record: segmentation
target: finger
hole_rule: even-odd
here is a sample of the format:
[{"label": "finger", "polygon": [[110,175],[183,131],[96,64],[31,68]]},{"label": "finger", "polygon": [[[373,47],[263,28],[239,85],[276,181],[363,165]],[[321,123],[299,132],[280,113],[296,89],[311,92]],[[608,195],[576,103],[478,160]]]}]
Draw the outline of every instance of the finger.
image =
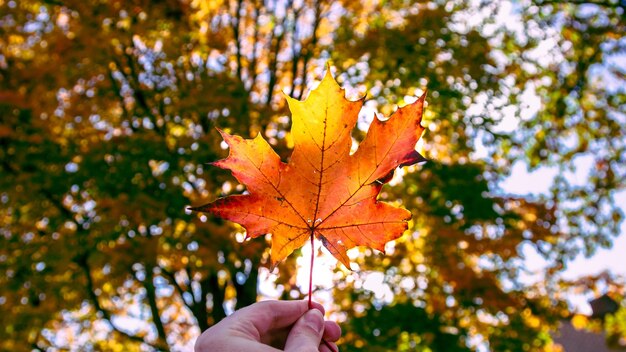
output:
[{"label": "finger", "polygon": [[[310,309],[316,309],[320,311],[323,315],[325,314],[325,310],[323,306],[319,303],[315,302],[312,302],[312,308]],[[307,306],[308,308],[308,305]]]},{"label": "finger", "polygon": [[336,344],[332,342],[327,342],[328,345],[330,345],[331,348],[330,348],[324,343],[321,344],[319,348],[319,352],[338,352],[339,350]]},{"label": "finger", "polygon": [[[284,349],[285,343],[290,331],[292,326],[287,326],[289,327],[275,329],[267,332],[267,334],[261,336],[261,342],[279,349]],[[341,336],[341,329],[337,323],[329,321],[326,321],[325,324],[323,339],[329,341],[337,341]],[[313,309],[319,310],[323,312],[323,307],[318,304],[314,304]]]},{"label": "finger", "polygon": [[251,323],[258,332],[260,336],[264,336],[270,331],[290,326],[294,324],[308,309],[308,305],[306,301],[262,301],[242,309],[235,313],[240,321],[246,321]]},{"label": "finger", "polygon": [[339,325],[335,322],[329,321],[325,321],[325,325],[323,339],[329,342],[333,342],[338,340],[341,336],[341,329]]},{"label": "finger", "polygon": [[318,309],[313,309],[306,312],[293,326],[287,338],[284,351],[318,352],[324,330],[325,322],[322,314]]}]

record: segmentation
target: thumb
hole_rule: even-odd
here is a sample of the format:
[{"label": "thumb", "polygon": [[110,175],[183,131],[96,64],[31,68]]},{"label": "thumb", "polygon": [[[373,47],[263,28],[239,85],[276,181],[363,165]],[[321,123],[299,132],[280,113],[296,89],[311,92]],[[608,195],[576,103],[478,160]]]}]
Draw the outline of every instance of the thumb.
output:
[{"label": "thumb", "polygon": [[287,338],[284,351],[317,352],[324,332],[324,318],[321,312],[316,309],[310,309],[294,324]]}]

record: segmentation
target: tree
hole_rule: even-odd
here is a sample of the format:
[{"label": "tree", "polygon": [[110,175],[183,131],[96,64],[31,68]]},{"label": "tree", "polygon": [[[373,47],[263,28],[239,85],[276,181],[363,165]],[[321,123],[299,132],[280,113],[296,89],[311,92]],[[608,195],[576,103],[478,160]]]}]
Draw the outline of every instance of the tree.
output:
[{"label": "tree", "polygon": [[[414,235],[396,244],[392,258],[359,256],[361,267],[385,271],[384,282],[395,295],[382,309],[380,301],[372,306],[372,293],[359,288],[363,280],[352,279],[338,285],[334,297],[348,313],[348,329],[393,307],[406,311],[406,300],[413,303],[416,316],[425,308],[431,318],[446,317],[433,322],[442,332],[454,325],[460,347],[471,343],[469,338],[478,336],[494,350],[534,350],[547,345],[550,325],[567,312],[562,300],[564,287],[571,285],[558,277],[570,259],[581,253],[591,255],[598,246],[610,246],[612,236],[618,234],[622,215],[613,197],[624,188],[613,183],[625,176],[618,166],[624,159],[624,91],[600,83],[599,73],[623,86],[622,66],[612,63],[623,50],[618,34],[624,27],[623,6],[611,3],[561,5],[524,3],[514,5],[513,13],[525,14],[523,27],[496,25],[508,7],[504,1],[473,8],[466,4],[407,4],[389,2],[372,11],[381,15],[362,25],[359,17],[348,18],[346,28],[363,28],[363,31],[340,31],[334,56],[347,69],[358,66],[370,68],[367,90],[383,93],[375,100],[380,109],[390,109],[386,96],[402,97],[406,92],[406,81],[433,92],[429,100],[433,121],[427,122],[433,134],[424,148],[434,160],[421,169],[411,170],[395,190],[389,190],[391,200],[401,194],[402,203],[416,214]],[[525,161],[535,168],[556,165],[560,170],[551,195],[521,198],[501,194],[496,183],[515,161]],[[549,262],[544,280],[533,285],[523,281],[524,264],[522,246],[530,246]],[[346,335],[347,346],[376,346],[381,330],[371,326]],[[567,170],[575,169],[580,157],[592,157],[595,165],[583,185],[573,184]],[[511,103],[516,107],[516,128],[506,132],[499,126],[506,117]],[[528,90],[540,93],[539,106],[525,107]],[[405,345],[404,336],[394,335],[397,347]],[[467,16],[474,16],[479,25],[467,25]],[[412,346],[420,351],[419,342],[425,336],[419,334]],[[355,66],[353,56],[361,57]]]},{"label": "tree", "polygon": [[[623,67],[613,61],[623,50],[624,7],[616,3],[586,4],[517,3],[511,13],[524,14],[525,31],[501,25],[494,16],[507,2],[476,6],[464,3],[287,1],[238,0],[201,2],[179,1],[22,1],[2,2],[0,49],[0,219],[0,312],[0,346],[8,351],[76,347],[100,350],[152,348],[161,351],[190,343],[199,332],[224,317],[229,311],[257,300],[257,282],[268,277],[266,242],[243,243],[242,229],[215,219],[190,215],[184,208],[243,190],[227,174],[205,164],[226,155],[214,126],[245,136],[262,133],[285,158],[290,144],[287,113],[279,91],[303,99],[311,83],[320,77],[325,60],[331,58],[350,96],[368,93],[366,106],[388,112],[407,94],[429,88],[424,155],[433,160],[424,166],[403,170],[403,181],[383,190],[389,200],[398,199],[415,214],[413,228],[387,257],[362,253],[356,259],[364,271],[338,283],[334,294],[337,307],[348,316],[344,349],[357,348],[361,342],[392,351],[398,346],[435,348],[441,339],[454,336],[458,350],[467,349],[479,335],[496,350],[532,349],[547,342],[546,328],[564,309],[560,288],[558,274],[576,253],[610,245],[621,218],[611,200],[624,178],[624,91],[598,82],[598,70],[623,83]],[[556,165],[563,170],[552,195],[543,199],[498,194],[497,183],[515,160],[528,160],[533,167]],[[518,279],[523,269],[519,244],[535,247],[551,264],[547,280],[531,286]],[[511,102],[523,110],[530,91],[543,98],[536,114],[521,119],[515,132],[499,128]],[[358,284],[372,270],[381,270],[395,295],[391,303],[376,300]],[[294,277],[296,266],[293,256],[282,265],[275,284],[284,298],[302,296]],[[403,317],[412,307],[425,323],[394,342],[396,327],[384,325],[384,317]],[[568,184],[567,171],[585,153],[593,156],[595,168],[584,186]],[[535,52],[551,39],[553,58],[546,65]],[[467,25],[467,15],[483,20],[475,26]],[[483,109],[467,110],[478,103]],[[355,131],[356,141],[364,131]]]}]

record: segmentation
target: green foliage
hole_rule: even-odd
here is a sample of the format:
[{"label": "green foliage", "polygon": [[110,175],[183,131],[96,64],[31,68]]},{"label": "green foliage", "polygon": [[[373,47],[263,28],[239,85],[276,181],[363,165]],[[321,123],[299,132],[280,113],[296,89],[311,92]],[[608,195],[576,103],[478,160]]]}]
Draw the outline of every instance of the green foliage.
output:
[{"label": "green foliage", "polygon": [[626,308],[623,303],[618,310],[614,313],[606,316],[604,322],[604,329],[607,334],[607,341],[610,347],[618,349],[626,347]]},{"label": "green foliage", "polygon": [[446,352],[459,351],[470,351],[459,337],[466,335],[467,331],[461,331],[453,324],[446,326],[446,324],[453,323],[437,315],[430,316],[424,308],[416,307],[409,303],[398,303],[390,306],[376,307],[370,307],[367,315],[350,319],[344,332],[347,341],[342,350],[349,351],[442,351]]}]

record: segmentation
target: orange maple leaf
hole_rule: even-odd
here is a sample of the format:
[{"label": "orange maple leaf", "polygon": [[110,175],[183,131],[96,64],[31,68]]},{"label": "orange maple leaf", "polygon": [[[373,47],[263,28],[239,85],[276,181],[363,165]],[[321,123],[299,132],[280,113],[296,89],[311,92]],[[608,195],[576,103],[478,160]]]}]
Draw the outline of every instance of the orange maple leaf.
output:
[{"label": "orange maple leaf", "polygon": [[386,243],[401,236],[407,228],[411,212],[377,200],[382,185],[390,180],[396,167],[410,165],[425,160],[414,148],[424,129],[421,123],[425,94],[413,103],[401,108],[384,122],[375,117],[366,136],[354,154],[350,154],[352,142],[351,135],[364,100],[349,101],[328,69],[318,88],[312,91],[307,99],[302,101],[287,97],[292,119],[293,152],[288,163],[284,163],[259,133],[255,139],[245,139],[219,131],[231,150],[228,157],[213,164],[219,167],[229,169],[239,182],[247,187],[248,194],[229,196],[191,210],[207,212],[240,224],[245,228],[249,237],[271,234],[271,258],[273,267],[314,236],[342,263],[349,269],[351,263],[345,251],[356,246],[367,246],[383,252]]}]

